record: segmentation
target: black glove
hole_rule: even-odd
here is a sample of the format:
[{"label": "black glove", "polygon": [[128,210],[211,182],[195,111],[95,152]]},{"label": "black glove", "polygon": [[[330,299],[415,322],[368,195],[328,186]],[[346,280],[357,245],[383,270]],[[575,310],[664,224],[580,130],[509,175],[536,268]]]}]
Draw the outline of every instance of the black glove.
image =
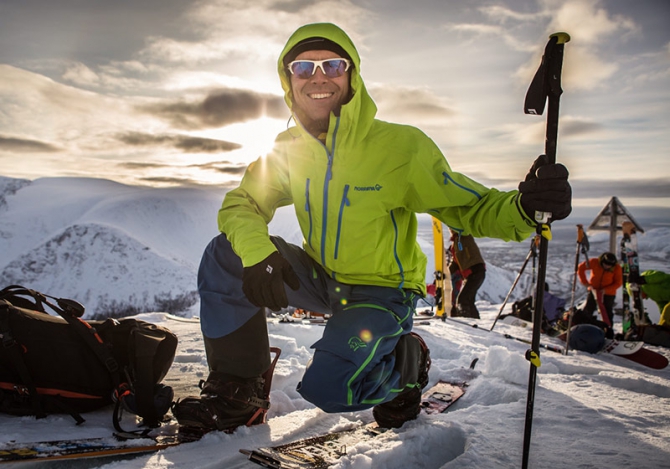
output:
[{"label": "black glove", "polygon": [[546,155],[541,155],[535,160],[524,181],[519,184],[520,200],[521,206],[528,217],[534,218],[536,212],[550,212],[552,221],[565,219],[571,212],[571,199],[572,193],[568,178],[569,172],[563,164],[548,164]]},{"label": "black glove", "polygon": [[276,251],[262,261],[252,266],[243,269],[243,291],[248,300],[254,305],[260,307],[267,307],[274,311],[278,311],[283,307],[288,307],[288,302],[284,288],[284,282],[293,290],[298,290],[300,283],[296,274],[289,263],[279,252]]}]

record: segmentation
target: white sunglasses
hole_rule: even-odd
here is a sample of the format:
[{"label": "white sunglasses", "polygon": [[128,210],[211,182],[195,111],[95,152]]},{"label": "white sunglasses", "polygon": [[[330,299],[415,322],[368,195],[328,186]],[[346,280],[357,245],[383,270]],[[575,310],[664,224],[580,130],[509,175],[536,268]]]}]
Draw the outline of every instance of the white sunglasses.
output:
[{"label": "white sunglasses", "polygon": [[292,75],[299,77],[297,78],[305,79],[309,78],[316,73],[317,68],[320,68],[322,72],[326,77],[331,78],[339,77],[345,74],[351,66],[351,62],[347,59],[341,58],[330,58],[332,59],[318,60],[298,60],[290,62],[287,67]]}]

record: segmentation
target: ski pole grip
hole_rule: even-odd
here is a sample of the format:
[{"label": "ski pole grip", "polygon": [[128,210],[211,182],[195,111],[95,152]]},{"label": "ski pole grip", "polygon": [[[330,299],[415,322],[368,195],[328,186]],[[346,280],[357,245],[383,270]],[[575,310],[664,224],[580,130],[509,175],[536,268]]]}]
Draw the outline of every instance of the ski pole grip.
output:
[{"label": "ski pole grip", "polygon": [[565,32],[557,32],[552,34],[548,37],[551,38],[556,37],[557,39],[557,44],[564,44],[570,41],[570,39],[571,39],[569,34]]}]

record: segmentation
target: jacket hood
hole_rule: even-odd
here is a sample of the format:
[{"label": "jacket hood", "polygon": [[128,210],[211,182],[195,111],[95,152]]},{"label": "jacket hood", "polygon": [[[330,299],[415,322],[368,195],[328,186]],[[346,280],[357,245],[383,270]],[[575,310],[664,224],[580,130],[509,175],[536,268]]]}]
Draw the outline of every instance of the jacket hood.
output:
[{"label": "jacket hood", "polygon": [[369,95],[360,74],[361,60],[356,48],[347,34],[339,27],[330,23],[315,23],[302,26],[294,32],[288,40],[278,59],[277,63],[279,76],[284,93],[284,100],[292,112],[293,101],[289,74],[283,62],[284,57],[300,42],[308,38],[319,37],[325,38],[341,46],[350,55],[353,65],[353,69],[351,69],[350,86],[353,95],[351,100],[342,107],[340,128],[344,127],[354,134],[354,139],[361,138],[366,135],[371,125],[377,110],[376,106]]}]

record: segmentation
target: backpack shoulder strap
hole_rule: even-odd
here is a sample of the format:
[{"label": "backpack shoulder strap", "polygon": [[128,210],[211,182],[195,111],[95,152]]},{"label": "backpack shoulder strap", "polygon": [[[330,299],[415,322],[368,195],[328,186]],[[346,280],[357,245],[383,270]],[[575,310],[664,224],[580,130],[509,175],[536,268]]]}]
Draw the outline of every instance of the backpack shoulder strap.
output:
[{"label": "backpack shoulder strap", "polygon": [[[135,399],[135,407],[134,412],[143,419],[143,424],[147,429],[139,431],[125,431],[120,425],[122,407],[121,402],[123,396],[117,397],[113,418],[113,423],[116,430],[127,438],[143,437],[153,428],[160,426],[160,420],[163,416],[157,409],[155,399],[155,380],[154,359],[160,345],[167,337],[161,332],[141,327],[136,321],[130,333],[130,342],[129,346],[133,352],[131,356],[131,367],[135,375],[130,377],[132,383],[130,387]],[[130,318],[126,321],[135,321]]]},{"label": "backpack shoulder strap", "polygon": [[5,299],[0,299],[0,337],[2,342],[2,346],[7,350],[10,359],[18,374],[23,386],[19,388],[18,383],[15,383],[15,390],[21,394],[27,394],[30,398],[31,404],[37,418],[43,418],[47,416],[43,409],[42,403],[29,370],[25,363],[22,354],[21,345],[14,339],[9,322],[10,309],[14,306]]},{"label": "backpack shoulder strap", "polygon": [[46,313],[43,304],[42,299],[46,299],[39,293],[19,285],[11,285],[0,290],[0,299],[6,300],[14,306]]},{"label": "backpack shoulder strap", "polygon": [[135,391],[137,406],[137,413],[143,418],[146,425],[150,427],[158,426],[160,417],[157,413],[154,403],[154,372],[153,361],[160,343],[165,340],[165,336],[161,334],[152,334],[152,331],[138,327],[133,332],[131,336],[135,346]]},{"label": "backpack shoulder strap", "polygon": [[115,385],[120,384],[120,368],[111,350],[100,336],[95,328],[89,323],[77,315],[78,311],[71,306],[73,304],[80,304],[71,300],[57,299],[58,306],[65,306],[63,309],[46,300],[44,302],[70,324],[83,340],[95,354],[99,360],[111,374]]}]

